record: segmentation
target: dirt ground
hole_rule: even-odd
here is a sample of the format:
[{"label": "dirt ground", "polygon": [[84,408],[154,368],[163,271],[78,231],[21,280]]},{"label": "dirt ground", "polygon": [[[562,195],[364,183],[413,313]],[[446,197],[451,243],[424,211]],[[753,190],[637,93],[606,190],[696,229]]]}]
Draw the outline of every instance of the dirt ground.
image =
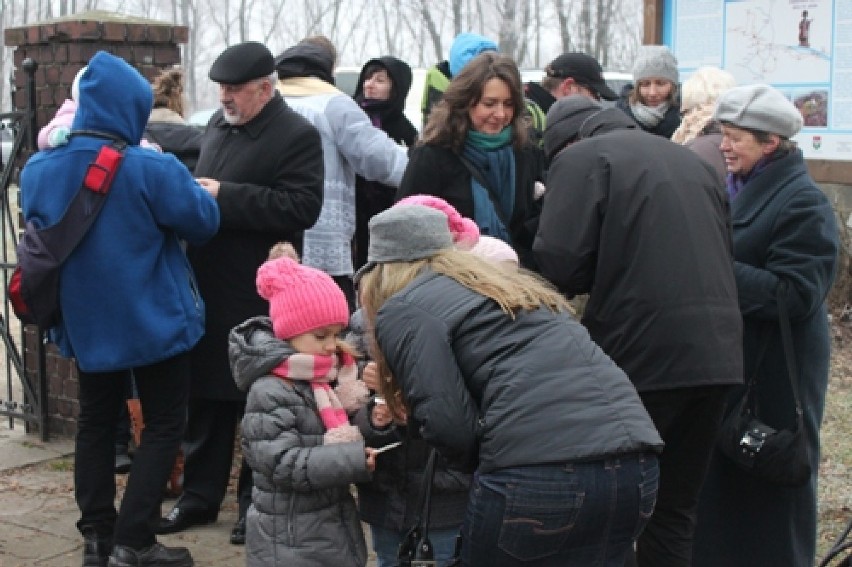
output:
[{"label": "dirt ground", "polygon": [[852,313],[845,306],[834,310],[832,319],[833,345],[831,372],[821,438],[822,452],[819,486],[819,557],[823,557],[825,553],[842,533],[845,527],[852,519],[852,462],[852,407]]}]

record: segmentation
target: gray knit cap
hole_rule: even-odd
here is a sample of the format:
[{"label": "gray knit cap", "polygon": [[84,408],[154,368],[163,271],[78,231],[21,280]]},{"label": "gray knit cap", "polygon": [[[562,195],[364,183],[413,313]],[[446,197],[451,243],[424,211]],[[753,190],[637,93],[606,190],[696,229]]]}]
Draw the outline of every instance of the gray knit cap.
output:
[{"label": "gray knit cap", "polygon": [[372,269],[379,263],[399,261],[413,261],[429,257],[444,249],[453,248],[453,239],[449,229],[447,215],[431,207],[411,204],[394,206],[374,216],[369,222],[369,243],[367,263],[356,273],[353,279],[357,283],[364,274]]},{"label": "gray knit cap", "polygon": [[667,79],[677,86],[679,80],[679,74],[677,66],[677,60],[667,46],[659,45],[641,45],[632,70],[634,81],[638,81],[655,77]]},{"label": "gray knit cap", "polygon": [[791,138],[797,134],[803,125],[802,115],[789,99],[776,89],[766,84],[755,84],[733,88],[720,95],[714,115],[715,120],[742,128],[776,134],[786,138]]}]

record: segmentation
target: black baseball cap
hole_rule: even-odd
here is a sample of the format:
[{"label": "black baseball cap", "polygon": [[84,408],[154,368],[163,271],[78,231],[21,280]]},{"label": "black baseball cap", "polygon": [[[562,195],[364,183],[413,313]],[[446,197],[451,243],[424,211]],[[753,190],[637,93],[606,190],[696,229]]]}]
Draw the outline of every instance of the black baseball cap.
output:
[{"label": "black baseball cap", "polygon": [[546,75],[550,77],[563,78],[573,78],[576,82],[593,90],[603,99],[612,101],[618,99],[618,95],[608,86],[602,74],[602,68],[596,59],[582,52],[571,52],[560,55],[544,68]]}]

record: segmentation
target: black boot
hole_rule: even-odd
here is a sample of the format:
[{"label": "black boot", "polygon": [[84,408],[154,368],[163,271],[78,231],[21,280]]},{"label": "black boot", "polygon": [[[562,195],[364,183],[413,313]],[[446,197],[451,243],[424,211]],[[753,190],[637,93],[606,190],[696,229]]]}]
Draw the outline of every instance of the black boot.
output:
[{"label": "black boot", "polygon": [[149,547],[138,551],[129,547],[120,545],[115,546],[109,559],[108,567],[193,567],[194,562],[187,548],[183,547],[166,547],[158,542]]},{"label": "black boot", "polygon": [[112,537],[98,535],[94,528],[83,528],[82,533],[84,538],[82,567],[107,567],[109,557],[112,551]]},{"label": "black boot", "polygon": [[245,516],[241,516],[234,525],[231,531],[230,536],[230,543],[234,545],[244,545],[246,540],[246,520]]}]

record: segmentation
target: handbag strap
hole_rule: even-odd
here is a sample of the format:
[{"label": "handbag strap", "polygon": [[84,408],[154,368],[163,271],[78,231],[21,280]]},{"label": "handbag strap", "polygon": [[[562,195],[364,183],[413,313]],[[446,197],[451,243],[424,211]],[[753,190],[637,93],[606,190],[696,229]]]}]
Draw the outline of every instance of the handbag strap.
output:
[{"label": "handbag strap", "polygon": [[[786,297],[788,285],[786,281],[780,280],[776,290],[776,301],[778,313],[778,318],[788,377],[795,406],[797,422],[801,423],[803,413],[798,390],[798,368],[793,344],[791,327],[786,302]],[[754,393],[758,378],[758,373],[766,354],[771,336],[768,328],[758,354],[756,367],[747,385],[748,389],[749,403],[753,413],[755,413],[755,404]]]},{"label": "handbag strap", "polygon": [[482,174],[480,170],[474,166],[472,162],[462,155],[458,154],[460,160],[472,176],[486,191],[497,216],[500,221],[506,230],[507,234],[509,233],[510,225],[507,221],[503,210],[499,203],[499,199],[488,182]]},{"label": "handbag strap", "polygon": [[792,337],[791,327],[786,302],[786,294],[787,286],[786,282],[782,280],[779,284],[778,288],[777,303],[783,348],[785,355],[787,371],[795,406],[798,421],[801,421],[803,413],[798,390],[799,375]]},{"label": "handbag strap", "polygon": [[422,482],[419,509],[419,514],[415,520],[415,527],[420,527],[422,540],[428,538],[428,529],[430,520],[431,500],[431,495],[437,455],[436,449],[432,448],[429,454]]},{"label": "handbag strap", "polygon": [[[52,225],[39,230],[39,236],[60,265],[66,260],[82,240],[96,219],[104,204],[113,180],[122,160],[126,142],[109,135],[112,143],[102,147],[96,158],[88,167],[83,181],[60,219]],[[111,149],[113,153],[105,152],[105,149]]]}]

